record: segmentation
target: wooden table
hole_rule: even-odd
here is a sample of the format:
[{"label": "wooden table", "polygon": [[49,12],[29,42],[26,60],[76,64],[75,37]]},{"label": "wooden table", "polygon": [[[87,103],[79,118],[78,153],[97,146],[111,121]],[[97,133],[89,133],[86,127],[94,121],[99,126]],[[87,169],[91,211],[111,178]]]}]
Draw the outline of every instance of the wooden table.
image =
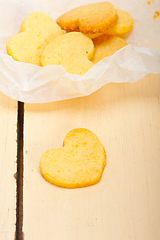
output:
[{"label": "wooden table", "polygon": [[[23,196],[23,224],[24,240],[160,240],[160,234],[160,112],[160,75],[150,74],[133,84],[108,84],[89,96],[80,98],[44,104],[24,104],[24,144],[23,151],[24,155]],[[45,181],[39,172],[39,163],[42,153],[51,148],[62,146],[63,139],[68,131],[78,127],[87,128],[95,133],[104,145],[107,155],[107,164],[100,182],[94,186],[78,189],[65,189],[57,187]],[[4,214],[3,222],[0,222],[0,239],[14,239],[15,225],[15,209],[16,183],[13,176],[16,171],[16,136],[17,106],[16,102],[1,94],[0,99],[1,123],[0,150],[2,159],[0,167],[0,181],[2,188],[1,192],[3,207],[0,203],[0,216]]]},{"label": "wooden table", "polygon": [[17,102],[11,99],[0,92],[0,240],[11,240],[15,239],[16,221],[16,200],[17,192],[16,183],[17,161],[17,121]]}]

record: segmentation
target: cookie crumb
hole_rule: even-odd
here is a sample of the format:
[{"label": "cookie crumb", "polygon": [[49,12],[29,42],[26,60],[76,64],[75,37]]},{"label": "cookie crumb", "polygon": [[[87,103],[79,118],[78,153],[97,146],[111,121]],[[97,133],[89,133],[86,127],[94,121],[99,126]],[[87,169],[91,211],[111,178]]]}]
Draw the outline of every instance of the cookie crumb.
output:
[{"label": "cookie crumb", "polygon": [[160,12],[159,11],[155,11],[155,13],[153,17],[155,20],[158,16],[159,18]]},{"label": "cookie crumb", "polygon": [[13,177],[14,177],[15,180],[17,180],[17,173],[18,172],[14,173]]}]

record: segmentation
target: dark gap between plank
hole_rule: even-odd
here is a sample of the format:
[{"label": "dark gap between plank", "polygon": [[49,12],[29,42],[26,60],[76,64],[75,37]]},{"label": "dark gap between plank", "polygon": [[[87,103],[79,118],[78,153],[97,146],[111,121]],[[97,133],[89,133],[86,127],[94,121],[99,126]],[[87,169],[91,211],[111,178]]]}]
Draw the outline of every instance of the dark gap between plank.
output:
[{"label": "dark gap between plank", "polygon": [[23,240],[23,234],[22,230],[23,220],[23,132],[24,114],[24,103],[22,102],[18,102],[18,110],[17,129],[17,178],[16,176],[17,182],[17,194],[16,213],[16,230],[15,239],[18,240]]}]

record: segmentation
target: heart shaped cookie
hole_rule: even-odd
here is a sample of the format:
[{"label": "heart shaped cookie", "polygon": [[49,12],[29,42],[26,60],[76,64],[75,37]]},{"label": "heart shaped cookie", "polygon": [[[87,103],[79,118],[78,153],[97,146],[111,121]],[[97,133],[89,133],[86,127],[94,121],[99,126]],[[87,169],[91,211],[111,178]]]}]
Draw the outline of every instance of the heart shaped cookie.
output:
[{"label": "heart shaped cookie", "polygon": [[42,66],[51,65],[53,64],[58,65],[62,64],[62,65],[66,70],[68,72],[74,74],[82,75],[86,72],[94,65],[90,60],[93,56],[94,50],[94,45],[92,40],[83,34],[79,32],[72,32],[65,34],[54,39],[50,42],[44,51],[41,58],[41,64]]},{"label": "heart shaped cookie", "polygon": [[103,33],[108,29],[114,26],[118,18],[116,11],[116,10],[112,4],[108,2],[98,2],[100,3],[96,3],[84,5],[73,9],[65,13],[58,18],[56,22],[60,27],[68,32],[71,31],[79,31],[85,34],[94,33]]},{"label": "heart shaped cookie", "polygon": [[19,33],[18,33],[9,39],[6,46],[7,50],[7,53],[13,57],[13,59],[18,61],[40,65],[40,59],[43,52],[45,48],[49,42],[51,38],[54,38],[63,34],[63,32],[59,26],[54,22],[50,16],[44,13],[40,12],[34,12],[28,15],[27,15],[25,19],[23,20],[21,24]]},{"label": "heart shaped cookie", "polygon": [[90,131],[86,129],[82,128],[78,128],[70,131],[66,136],[64,140],[62,148],[57,148],[51,149],[42,154],[40,161],[40,170],[43,177],[49,182],[55,185],[66,188],[77,188],[89,186],[97,183],[101,179],[102,173],[106,164],[106,156],[104,148],[102,144],[96,135]]}]

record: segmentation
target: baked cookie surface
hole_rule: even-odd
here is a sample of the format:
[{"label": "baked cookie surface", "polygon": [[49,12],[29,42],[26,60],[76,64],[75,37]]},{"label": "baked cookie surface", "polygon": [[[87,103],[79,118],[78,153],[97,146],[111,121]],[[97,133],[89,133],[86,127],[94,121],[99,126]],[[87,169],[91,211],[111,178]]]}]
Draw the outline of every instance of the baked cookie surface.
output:
[{"label": "baked cookie surface", "polygon": [[44,13],[40,12],[34,12],[30,14],[26,16],[26,17],[22,22],[20,27],[20,31],[15,35],[9,39],[6,46],[7,52],[15,60],[27,63],[31,63],[33,64],[40,65],[40,59],[43,52],[45,48],[49,42],[51,38],[54,38],[63,34],[63,32],[59,26],[54,22],[50,16]]},{"label": "baked cookie surface", "polygon": [[65,68],[67,72],[73,74],[82,75],[86,72],[94,65],[90,60],[93,56],[94,50],[94,45],[92,40],[83,34],[79,32],[69,32],[71,33],[64,34],[64,35],[54,39],[48,45],[44,51],[41,58],[41,64],[42,66],[53,65],[60,65],[60,64]]},{"label": "baked cookie surface", "polygon": [[111,28],[106,31],[105,34],[112,35],[119,35],[127,33],[132,29],[133,25],[133,19],[131,15],[127,12],[122,10],[117,10],[118,18],[118,19],[115,25]]},{"label": "baked cookie surface", "polygon": [[123,39],[119,37],[116,36],[110,37],[104,35],[92,40],[94,43],[95,48],[94,55],[92,59],[92,62],[95,64],[104,58],[112,55],[117,51],[127,45],[127,42]]},{"label": "baked cookie surface", "polygon": [[82,128],[78,128],[70,131],[66,136],[63,143],[63,147],[59,148],[51,149],[47,151],[41,156],[40,165],[40,170],[43,177],[49,182],[55,185],[66,188],[77,188],[89,186],[95,184],[100,181],[102,174],[106,164],[106,154],[104,148],[102,144],[96,135],[87,129]]},{"label": "baked cookie surface", "polygon": [[101,2],[99,3],[89,4],[78,7],[71,10],[65,13],[58,18],[56,22],[60,27],[68,32],[71,31],[79,31],[86,34],[97,33],[102,33],[108,29],[114,26],[118,18],[116,10],[112,4],[108,2]]}]

